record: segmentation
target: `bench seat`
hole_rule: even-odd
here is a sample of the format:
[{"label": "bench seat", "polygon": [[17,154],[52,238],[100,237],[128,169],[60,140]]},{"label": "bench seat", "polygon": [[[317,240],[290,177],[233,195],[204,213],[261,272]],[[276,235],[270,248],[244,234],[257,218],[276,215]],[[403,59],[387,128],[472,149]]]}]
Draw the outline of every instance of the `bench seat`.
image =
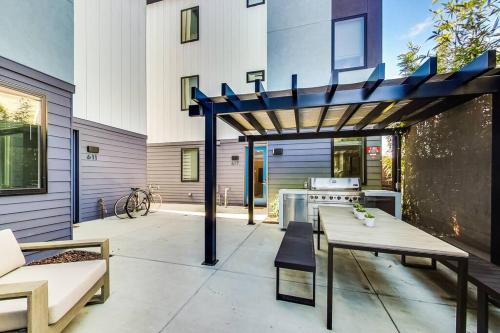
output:
[{"label": "bench seat", "polygon": [[[302,222],[290,222],[288,226],[277,254],[275,260],[275,267],[277,268],[276,297],[279,300],[314,306],[315,304],[315,286],[316,264],[314,248],[313,231],[312,223]],[[279,294],[279,268],[295,270],[313,273],[313,299],[306,299],[301,297]]]},{"label": "bench seat", "polygon": [[[106,260],[95,260],[93,261],[88,261],[30,266],[23,266],[1,277],[0,278],[0,284],[10,284],[15,283],[30,282],[34,280],[48,281],[48,323],[53,324],[59,321],[106,273]],[[0,332],[21,329],[27,327],[27,301],[25,297],[20,299],[8,300],[0,301]]]}]

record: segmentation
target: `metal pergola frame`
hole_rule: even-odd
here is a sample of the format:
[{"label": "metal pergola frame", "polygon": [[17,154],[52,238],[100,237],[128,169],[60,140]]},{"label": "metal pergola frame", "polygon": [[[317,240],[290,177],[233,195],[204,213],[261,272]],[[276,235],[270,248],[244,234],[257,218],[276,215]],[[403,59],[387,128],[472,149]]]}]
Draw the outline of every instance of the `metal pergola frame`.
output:
[{"label": "metal pergola frame", "polygon": [[[500,199],[500,173],[495,170],[500,164],[500,68],[496,68],[496,51],[492,50],[484,53],[456,72],[447,74],[437,74],[437,58],[431,57],[411,75],[401,79],[385,80],[385,64],[379,64],[365,82],[353,84],[339,84],[339,73],[333,70],[328,86],[309,88],[298,88],[298,76],[293,74],[289,90],[266,92],[261,82],[255,81],[255,93],[238,95],[224,82],[221,88],[221,97],[208,97],[197,88],[192,89],[192,99],[197,103],[189,107],[189,116],[205,118],[205,265],[217,264],[216,249],[216,155],[217,137],[216,118],[220,119],[242,134],[238,141],[248,143],[249,151],[248,183],[253,185],[253,150],[255,142],[286,140],[332,138],[393,135],[393,182],[396,190],[400,190],[401,168],[401,137],[410,127],[445,111],[485,94],[493,94],[492,138],[491,227],[491,259],[494,264],[500,265],[500,208],[493,204]],[[249,185],[248,202],[248,223],[253,225],[253,187]]]}]

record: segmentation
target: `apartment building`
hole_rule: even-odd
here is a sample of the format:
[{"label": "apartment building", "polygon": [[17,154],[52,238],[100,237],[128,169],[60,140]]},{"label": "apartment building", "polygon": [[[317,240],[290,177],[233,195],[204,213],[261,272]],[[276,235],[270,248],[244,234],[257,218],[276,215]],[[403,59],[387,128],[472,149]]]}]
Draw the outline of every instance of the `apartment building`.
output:
[{"label": "apartment building", "polygon": [[[196,86],[210,96],[220,95],[221,82],[228,83],[235,92],[242,93],[253,93],[255,79],[260,79],[269,90],[290,89],[291,75],[298,74],[299,88],[328,84],[332,69],[340,70],[340,83],[363,82],[382,59],[382,0],[214,0],[149,0],[147,8],[148,165],[148,182],[158,184],[167,202],[199,203],[203,201],[204,168],[203,163],[203,120],[188,117],[187,108],[190,102],[190,88]],[[302,188],[308,177],[335,177],[359,176],[367,188],[381,188],[381,154],[367,154],[368,150],[380,152],[381,137],[363,139],[272,142],[255,147],[255,204],[264,205],[273,200],[280,188]],[[218,190],[221,200],[226,193],[229,204],[241,205],[246,203],[247,181],[244,175],[247,164],[247,147],[237,141],[238,133],[223,122],[218,124]],[[276,150],[284,153],[275,156]]]},{"label": "apartment building", "polygon": [[135,186],[146,186],[146,32],[146,3],[142,0],[73,0],[64,1],[42,0],[4,0],[2,4],[0,51],[0,229],[12,228],[20,242],[68,239],[72,237],[72,223],[112,214],[114,201]]}]

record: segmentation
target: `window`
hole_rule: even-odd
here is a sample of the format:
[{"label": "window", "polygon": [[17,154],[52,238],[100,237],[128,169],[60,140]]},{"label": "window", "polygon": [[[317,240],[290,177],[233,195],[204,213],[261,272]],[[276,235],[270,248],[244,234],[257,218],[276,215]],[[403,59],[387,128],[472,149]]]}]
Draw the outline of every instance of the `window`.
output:
[{"label": "window", "polygon": [[339,20],[334,22],[334,68],[338,70],[358,68],[366,67],[366,56],[365,58],[366,41],[365,16],[361,16],[359,17]]},{"label": "window", "polygon": [[46,117],[45,98],[0,85],[0,195],[29,194],[47,193],[46,176]]},{"label": "window", "polygon": [[191,8],[185,9],[181,11],[181,43],[186,43],[195,41],[199,40],[199,7],[195,7]]},{"label": "window", "polygon": [[265,81],[265,71],[263,70],[260,70],[256,71],[246,72],[246,77],[247,83],[255,82],[257,80]]},{"label": "window", "polygon": [[250,7],[256,6],[260,5],[265,4],[265,0],[247,0],[247,8]]},{"label": "window", "polygon": [[181,148],[181,181],[184,182],[199,182],[199,148]]},{"label": "window", "polygon": [[339,138],[332,141],[333,147],[333,158],[332,165],[333,169],[332,171],[333,177],[337,177],[341,178],[348,177],[357,177],[364,183],[364,138]]},{"label": "window", "polygon": [[190,105],[194,104],[191,97],[191,91],[193,87],[199,88],[199,77],[200,76],[196,75],[194,76],[182,77],[181,80],[181,110],[184,111],[188,110]]}]

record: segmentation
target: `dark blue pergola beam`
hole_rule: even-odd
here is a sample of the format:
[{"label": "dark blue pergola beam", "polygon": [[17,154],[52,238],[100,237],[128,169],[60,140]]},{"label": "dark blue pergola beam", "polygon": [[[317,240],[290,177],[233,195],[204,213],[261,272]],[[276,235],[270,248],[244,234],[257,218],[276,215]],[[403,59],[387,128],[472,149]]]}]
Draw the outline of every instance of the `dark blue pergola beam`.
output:
[{"label": "dark blue pergola beam", "polygon": [[361,106],[361,104],[352,104],[348,106],[348,108],[344,112],[341,118],[338,122],[336,126],[336,131],[340,131],[347,123]]},{"label": "dark blue pergola beam", "polygon": [[354,126],[354,130],[362,130],[374,120],[381,115],[384,111],[389,110],[397,103],[395,102],[383,102],[381,103],[380,103],[376,106],[362,119]]},{"label": "dark blue pergola beam", "polygon": [[409,90],[413,90],[417,88],[421,85],[437,74],[437,57],[429,57],[418,69],[403,81],[403,83],[408,85]]},{"label": "dark blue pergola beam", "polygon": [[241,103],[239,98],[233,91],[229,86],[227,83],[222,83],[221,86],[221,96],[237,110],[241,110]]},{"label": "dark blue pergola beam", "polygon": [[220,115],[218,117],[230,126],[242,134],[245,135],[246,128],[230,115]]},{"label": "dark blue pergola beam", "polygon": [[[496,52],[492,51],[487,51],[462,67],[459,71],[455,72],[442,82],[457,82],[461,87],[469,82],[496,67]],[[423,108],[426,104],[421,104],[420,101],[414,101],[389,116],[375,127],[379,129],[387,126],[394,122],[400,121],[403,117]],[[419,77],[426,76],[429,78],[436,74],[437,70],[437,59],[429,58],[415,73],[404,81],[416,81]],[[439,108],[432,107],[432,111],[423,114],[424,116],[428,114],[432,116],[439,113]],[[430,104],[433,100],[431,98],[429,102]],[[459,95],[459,100],[463,96]],[[473,96],[477,94],[468,94]],[[418,107],[414,107],[416,103]]]},{"label": "dark blue pergola beam", "polygon": [[[494,76],[485,76],[479,77],[469,82],[465,85],[456,80],[428,82],[422,85],[417,89],[412,92],[408,93],[406,84],[381,86],[374,91],[368,98],[362,99],[363,89],[337,90],[331,102],[328,106],[344,105],[361,103],[370,103],[406,100],[410,99],[433,98],[467,95],[495,93],[500,91],[500,75]],[[214,103],[215,112],[218,114],[239,113],[259,111],[266,111],[258,99],[252,99],[250,100],[241,100],[242,110],[235,110],[233,106],[227,103]],[[315,108],[325,106],[325,92],[318,93],[314,92],[307,94],[300,94],[299,108]],[[293,108],[292,96],[281,96],[279,97],[269,97],[269,109],[274,110],[289,110]],[[195,109],[192,110],[193,116],[199,115]]]},{"label": "dark blue pergola beam", "polygon": [[496,65],[496,50],[490,50],[485,52],[464,66],[458,71],[449,76],[446,80],[448,81],[455,80],[464,83],[466,83],[491,70],[495,69]]},{"label": "dark blue pergola beam", "polygon": [[292,79],[291,86],[293,106],[296,129],[297,133],[300,133],[300,119],[299,108],[297,107],[298,103],[298,79],[297,74],[293,74],[295,75],[292,75]]},{"label": "dark blue pergola beam", "polygon": [[[255,83],[255,93],[257,97],[263,106],[267,109],[269,108],[268,105],[268,98],[264,88],[262,84],[261,80],[256,80]],[[281,134],[282,132],[282,127],[274,111],[267,111],[267,114],[273,125],[277,133]]]},{"label": "dark blue pergola beam", "polygon": [[383,63],[379,63],[372,72],[371,74],[364,84],[363,87],[364,88],[363,97],[366,98],[372,94],[380,85],[384,80],[385,78],[385,64]]},{"label": "dark blue pergola beam", "polygon": [[266,130],[264,128],[254,116],[250,113],[243,113],[242,116],[258,133],[259,131],[259,134],[264,135],[266,134]]},{"label": "dark blue pergola beam", "polygon": [[[326,103],[330,103],[334,96],[338,86],[339,82],[339,73],[337,70],[333,70],[330,77],[329,86],[328,86],[325,98],[326,98]],[[324,106],[321,111],[321,113],[316,132],[320,132],[322,126],[328,112],[329,108],[329,106]]]}]

